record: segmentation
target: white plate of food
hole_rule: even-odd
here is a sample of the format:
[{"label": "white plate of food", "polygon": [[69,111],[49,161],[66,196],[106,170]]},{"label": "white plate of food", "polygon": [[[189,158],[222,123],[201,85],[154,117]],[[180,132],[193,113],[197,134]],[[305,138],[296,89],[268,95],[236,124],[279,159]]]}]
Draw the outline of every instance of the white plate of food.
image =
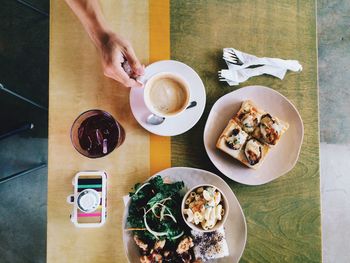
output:
[{"label": "white plate of food", "polygon": [[304,129],[302,119],[296,108],[288,99],[278,92],[270,88],[262,86],[248,86],[229,93],[218,99],[212,108],[207,120],[204,132],[204,143],[208,156],[216,167],[225,175],[231,179],[243,184],[252,185],[259,185],[267,183],[289,172],[295,165],[298,159],[303,139]]},{"label": "white plate of food", "polygon": [[[127,198],[123,221],[123,238],[125,251],[129,262],[157,262],[156,258],[161,259],[165,262],[183,262],[175,260],[190,259],[184,262],[228,262],[232,263],[239,262],[245,247],[247,236],[247,228],[245,218],[241,207],[231,188],[218,176],[210,172],[198,169],[181,167],[174,167],[159,172],[144,183],[136,185],[136,191],[134,190],[132,196]],[[187,192],[192,188],[199,185],[213,186],[216,190],[224,195],[223,212],[224,225],[213,232],[193,230],[188,226],[184,220],[182,205],[182,200]],[[224,206],[229,203],[229,210]],[[228,215],[224,217],[226,210]],[[202,205],[203,211],[206,206]]]}]

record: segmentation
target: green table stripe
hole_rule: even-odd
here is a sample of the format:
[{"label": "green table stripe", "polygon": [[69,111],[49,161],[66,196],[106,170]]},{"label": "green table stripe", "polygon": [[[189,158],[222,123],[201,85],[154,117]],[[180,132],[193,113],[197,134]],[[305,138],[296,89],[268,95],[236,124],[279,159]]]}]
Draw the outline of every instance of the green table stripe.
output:
[{"label": "green table stripe", "polygon": [[[196,0],[191,1],[171,0],[171,58],[186,63],[195,69],[201,77],[206,87],[207,97],[206,109],[199,123],[187,133],[172,138],[172,165],[195,167],[211,171],[221,176],[229,183],[239,200],[246,216],[248,228],[248,240],[241,262],[321,262],[320,184],[319,179],[319,132],[318,109],[317,65],[315,0],[296,1],[252,0],[212,0],[208,1]],[[270,183],[260,186],[247,186],[236,183],[223,176],[212,164],[206,154],[203,143],[203,129],[210,109],[217,99],[227,93],[247,85],[261,85],[268,86],[280,92],[293,102],[301,114],[305,127],[304,141],[299,160],[295,168],[287,174]],[[232,87],[218,81],[217,71],[226,67],[222,57],[222,47],[233,47],[255,55],[299,60],[304,70],[300,73],[288,72],[283,81],[269,76],[254,77],[237,87]]]}]

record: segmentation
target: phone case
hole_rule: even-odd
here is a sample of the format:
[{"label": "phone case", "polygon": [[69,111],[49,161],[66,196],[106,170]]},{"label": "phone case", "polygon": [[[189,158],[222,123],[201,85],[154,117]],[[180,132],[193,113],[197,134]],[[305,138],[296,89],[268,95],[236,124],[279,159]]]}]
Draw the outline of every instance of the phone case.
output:
[{"label": "phone case", "polygon": [[76,227],[100,227],[105,223],[107,214],[107,192],[107,174],[103,171],[82,171],[77,173],[73,179],[72,183],[74,187],[74,194],[67,197],[67,202],[73,205],[73,210],[71,214],[71,220]]}]

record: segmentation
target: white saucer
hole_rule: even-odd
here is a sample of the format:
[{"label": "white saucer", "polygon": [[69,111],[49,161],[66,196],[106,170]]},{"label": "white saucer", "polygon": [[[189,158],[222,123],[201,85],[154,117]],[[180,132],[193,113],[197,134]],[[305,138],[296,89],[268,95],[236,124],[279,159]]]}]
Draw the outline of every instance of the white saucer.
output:
[{"label": "white saucer", "polygon": [[181,114],[177,116],[165,119],[163,123],[159,125],[151,125],[146,122],[147,117],[151,114],[144,102],[143,96],[144,88],[132,88],[130,92],[130,102],[132,113],[140,125],[147,130],[152,133],[163,136],[175,136],[184,133],[193,127],[198,121],[202,115],[205,107],[206,99],[206,94],[204,84],[196,72],[192,68],[185,64],[174,60],[167,60],[153,63],[146,67],[144,75],[141,80],[144,84],[152,75],[162,72],[170,72],[182,76],[189,85],[191,94],[190,101],[197,101],[197,106],[186,110]]}]

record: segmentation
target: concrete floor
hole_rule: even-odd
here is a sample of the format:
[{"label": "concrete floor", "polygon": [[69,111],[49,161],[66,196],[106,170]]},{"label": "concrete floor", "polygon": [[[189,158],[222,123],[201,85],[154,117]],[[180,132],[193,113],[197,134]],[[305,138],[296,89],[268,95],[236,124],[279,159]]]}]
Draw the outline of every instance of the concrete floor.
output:
[{"label": "concrete floor", "polygon": [[[320,95],[321,177],[322,218],[323,244],[323,259],[324,263],[339,262],[349,262],[350,254],[349,236],[350,210],[350,177],[346,175],[350,169],[348,158],[350,154],[350,76],[350,10],[350,2],[346,0],[331,1],[327,0],[318,0],[319,83]],[[0,30],[0,80],[5,86],[46,106],[48,94],[48,19],[19,4],[15,1],[8,1],[1,4],[0,15],[1,19]],[[0,263],[33,262],[45,262],[46,254],[46,198],[47,170],[43,169],[0,186],[0,195],[3,199],[0,203]],[[0,141],[0,178],[17,172],[47,160],[47,113],[20,101],[11,96],[0,92],[0,117],[2,122],[0,133],[26,121],[34,122],[36,126],[34,130]],[[49,0],[31,0],[35,5],[43,10],[49,11]]]},{"label": "concrete floor", "polygon": [[344,263],[349,262],[350,254],[350,246],[349,242],[350,232],[349,224],[350,220],[350,181],[349,173],[350,165],[349,159],[350,155],[350,90],[349,86],[350,80],[350,1],[346,0],[331,1],[327,0],[318,0],[318,33],[319,79],[320,113],[321,159],[321,184],[323,251],[323,259],[325,263],[337,262]]},{"label": "concrete floor", "polygon": [[[5,87],[47,107],[48,101],[48,36],[49,22],[48,18],[37,13],[12,0],[1,2],[0,15],[0,81]],[[46,211],[47,189],[47,169],[42,169],[0,185],[0,194],[1,198],[0,207],[0,263],[29,263],[34,262],[38,263],[46,261]],[[33,167],[42,162],[47,162],[47,112],[37,108],[10,95],[0,91],[0,134],[17,127],[26,122],[34,123],[34,129],[0,141],[0,178],[8,176]],[[49,0],[32,0],[34,4],[44,10],[49,10]]]}]

